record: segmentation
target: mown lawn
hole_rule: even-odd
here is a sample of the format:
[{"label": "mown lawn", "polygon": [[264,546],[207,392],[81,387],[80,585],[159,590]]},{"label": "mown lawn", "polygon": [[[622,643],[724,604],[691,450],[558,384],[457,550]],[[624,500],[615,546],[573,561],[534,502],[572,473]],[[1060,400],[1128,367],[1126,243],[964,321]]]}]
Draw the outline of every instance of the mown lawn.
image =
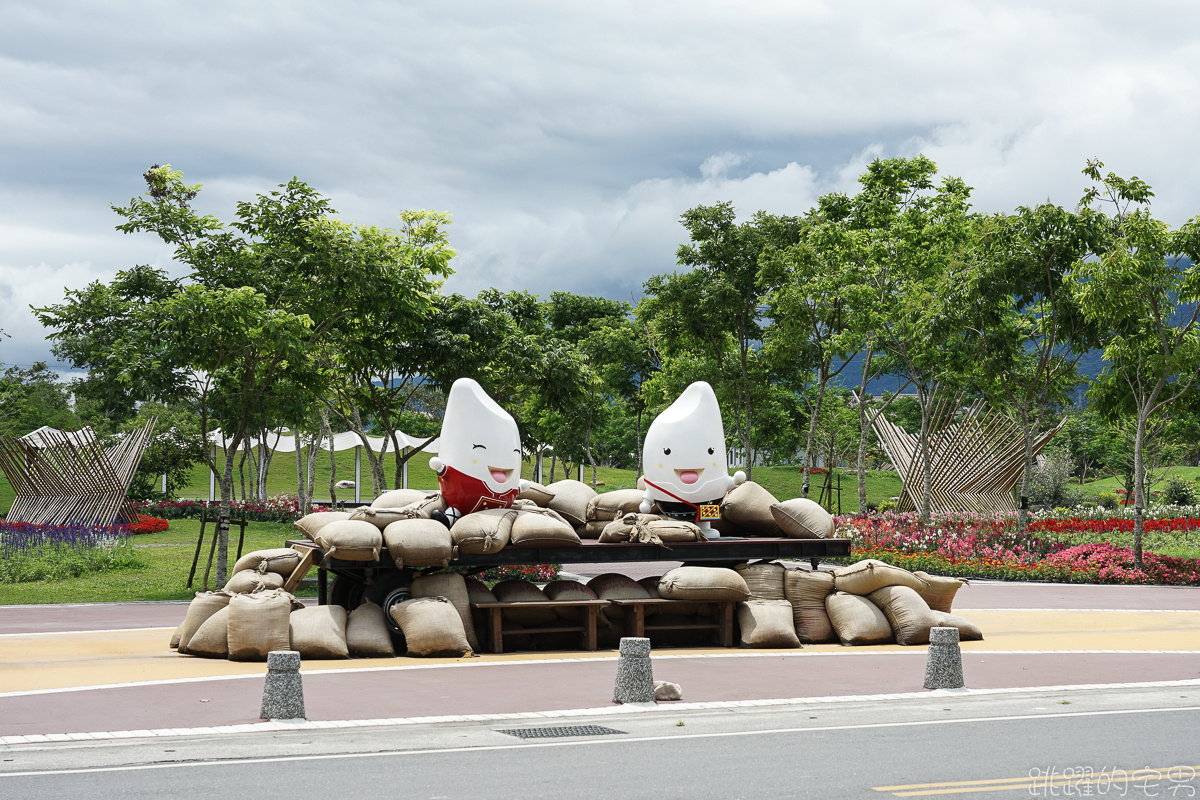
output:
[{"label": "mown lawn", "polygon": [[[1155,470],[1153,474],[1157,479],[1147,486],[1147,491],[1161,490],[1169,477],[1175,474],[1181,475],[1185,480],[1194,482],[1200,478],[1200,467],[1171,466],[1159,470]],[[1114,476],[1104,477],[1081,485],[1072,486],[1090,495],[1095,495],[1105,491],[1112,492],[1126,488],[1122,478]],[[1200,484],[1196,484],[1199,492]]]}]

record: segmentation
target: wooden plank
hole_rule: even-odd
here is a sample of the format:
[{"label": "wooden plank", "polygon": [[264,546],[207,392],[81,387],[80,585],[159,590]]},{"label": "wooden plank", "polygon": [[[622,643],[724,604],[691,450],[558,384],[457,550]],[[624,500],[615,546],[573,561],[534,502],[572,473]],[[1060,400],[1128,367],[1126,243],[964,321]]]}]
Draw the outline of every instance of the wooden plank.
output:
[{"label": "wooden plank", "polygon": [[300,561],[296,567],[284,583],[282,589],[289,593],[294,593],[299,584],[307,575],[314,563],[315,552],[315,548],[292,548],[301,552],[302,556]]}]

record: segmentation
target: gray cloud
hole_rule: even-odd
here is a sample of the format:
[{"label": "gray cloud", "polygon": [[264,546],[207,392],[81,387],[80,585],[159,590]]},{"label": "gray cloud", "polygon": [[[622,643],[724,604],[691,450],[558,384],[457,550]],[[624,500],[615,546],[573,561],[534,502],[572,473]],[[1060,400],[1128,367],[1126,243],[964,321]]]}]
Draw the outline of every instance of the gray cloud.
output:
[{"label": "gray cloud", "polygon": [[681,212],[696,204],[730,200],[747,216],[757,209],[798,214],[825,190],[849,189],[869,157],[925,153],[976,188],[976,206],[995,211],[1047,199],[1073,205],[1085,186],[1079,172],[1087,157],[1100,157],[1118,174],[1137,174],[1156,187],[1155,211],[1176,225],[1200,210],[1200,175],[1191,149],[1197,122],[1197,11],[1187,4],[1095,2],[973,4],[945,2],[603,3],[585,7],[554,2],[464,3],[307,2],[173,4],[147,1],[37,4],[0,1],[0,284],[0,325],[13,337],[0,345],[0,361],[26,364],[50,353],[27,307],[60,301],[64,286],[76,288],[138,262],[169,266],[170,251],[150,237],[119,235],[109,203],[123,203],[142,190],[140,173],[152,163],[170,163],[204,186],[200,208],[228,220],[236,203],[297,175],[325,192],[345,219],[388,226],[402,208],[432,208],[453,213],[452,241],[460,254],[447,289],[472,294],[483,288],[580,291],[629,300],[649,275],[673,268]]}]

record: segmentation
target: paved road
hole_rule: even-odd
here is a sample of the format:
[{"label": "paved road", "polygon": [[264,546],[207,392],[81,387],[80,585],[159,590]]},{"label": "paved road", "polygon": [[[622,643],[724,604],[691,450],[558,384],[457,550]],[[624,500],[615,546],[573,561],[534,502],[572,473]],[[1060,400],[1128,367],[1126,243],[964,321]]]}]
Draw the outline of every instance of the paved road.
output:
[{"label": "paved road", "polygon": [[[662,711],[599,720],[621,734],[522,741],[499,732],[496,723],[249,735],[234,740],[199,737],[160,742],[81,743],[49,749],[29,747],[5,751],[0,769],[0,797],[15,798],[239,797],[256,794],[294,798],[367,797],[559,798],[566,794],[602,798],[720,798],[945,796],[1038,796],[1194,797],[1200,790],[1200,750],[1196,742],[1200,710],[1200,690],[1139,690],[1081,695],[1047,692],[1005,697],[940,694],[903,702],[674,714]],[[1070,776],[1085,768],[1107,777],[1086,787]],[[555,720],[559,727],[598,723],[592,718]]]}]

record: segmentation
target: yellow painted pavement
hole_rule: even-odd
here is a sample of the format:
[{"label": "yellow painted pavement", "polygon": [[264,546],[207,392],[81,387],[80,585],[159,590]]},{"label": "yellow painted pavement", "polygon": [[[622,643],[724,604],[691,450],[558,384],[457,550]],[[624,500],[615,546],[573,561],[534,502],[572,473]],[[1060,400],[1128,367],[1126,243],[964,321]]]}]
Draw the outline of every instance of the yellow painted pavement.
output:
[{"label": "yellow painted pavement", "polygon": [[[0,693],[175,679],[265,674],[264,663],[242,663],[178,655],[167,647],[172,628],[129,631],[0,636]],[[961,643],[963,650],[1067,652],[1093,650],[1141,651],[1164,650],[1200,652],[1200,613],[1168,613],[1149,611],[968,610],[959,613],[975,622],[985,633],[985,641]],[[431,666],[443,664],[613,657],[613,650],[594,653],[574,651],[487,655],[471,659],[387,659],[305,660],[303,669],[357,669],[393,666]],[[890,645],[850,648],[833,645],[811,645],[800,652],[804,654],[834,653],[861,656],[884,652],[922,653],[925,648]],[[747,653],[753,651],[707,648],[669,650],[670,655]]]}]

